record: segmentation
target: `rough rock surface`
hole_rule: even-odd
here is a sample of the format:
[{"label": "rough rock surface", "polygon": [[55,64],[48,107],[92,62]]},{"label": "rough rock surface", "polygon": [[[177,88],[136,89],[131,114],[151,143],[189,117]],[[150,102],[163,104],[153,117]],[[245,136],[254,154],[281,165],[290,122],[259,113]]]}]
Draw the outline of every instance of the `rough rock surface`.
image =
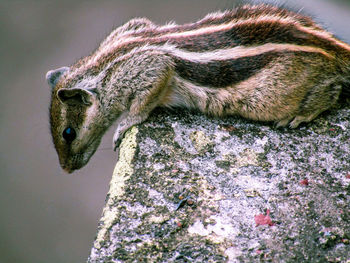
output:
[{"label": "rough rock surface", "polygon": [[157,110],[148,121],[128,131],[121,145],[120,154],[111,183],[106,204],[98,228],[98,232],[88,262],[350,262],[350,121],[350,103],[344,104],[324,114],[311,123],[294,130],[274,128],[272,124],[254,122],[238,118],[213,119],[199,114],[182,111],[171,111]]}]

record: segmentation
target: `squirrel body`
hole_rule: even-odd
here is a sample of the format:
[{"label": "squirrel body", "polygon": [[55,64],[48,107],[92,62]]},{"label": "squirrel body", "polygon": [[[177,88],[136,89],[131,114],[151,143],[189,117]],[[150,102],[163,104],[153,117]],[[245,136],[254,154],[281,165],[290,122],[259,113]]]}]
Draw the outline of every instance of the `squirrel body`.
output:
[{"label": "squirrel body", "polygon": [[231,11],[210,14],[198,22],[182,25],[170,24],[159,26],[144,18],[133,19],[113,31],[90,56],[81,59],[71,66],[49,71],[46,76],[48,82],[52,89],[50,112],[51,132],[62,168],[67,172],[71,172],[84,166],[96,150],[104,133],[114,122],[118,123],[113,139],[113,148],[117,148],[126,130],[134,125],[144,122],[155,107],[181,107],[198,110],[206,114],[214,116],[238,115],[253,120],[274,122],[279,126],[289,126],[294,129],[302,122],[308,122],[335,104],[342,90],[350,87],[350,46],[336,38],[313,22],[311,18],[269,5],[246,5]]}]

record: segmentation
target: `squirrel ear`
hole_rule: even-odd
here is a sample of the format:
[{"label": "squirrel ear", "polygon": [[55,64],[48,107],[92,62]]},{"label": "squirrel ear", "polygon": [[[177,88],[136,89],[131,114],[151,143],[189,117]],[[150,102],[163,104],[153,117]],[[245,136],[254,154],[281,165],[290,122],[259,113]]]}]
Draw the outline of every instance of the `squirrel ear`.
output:
[{"label": "squirrel ear", "polygon": [[70,105],[85,105],[90,106],[93,102],[95,98],[95,95],[91,92],[87,90],[79,88],[67,89],[63,88],[58,90],[57,95],[59,99],[62,103],[66,103]]},{"label": "squirrel ear", "polygon": [[69,67],[62,67],[57,69],[48,71],[46,75],[46,79],[51,88],[54,88],[62,75],[66,72],[69,71]]}]

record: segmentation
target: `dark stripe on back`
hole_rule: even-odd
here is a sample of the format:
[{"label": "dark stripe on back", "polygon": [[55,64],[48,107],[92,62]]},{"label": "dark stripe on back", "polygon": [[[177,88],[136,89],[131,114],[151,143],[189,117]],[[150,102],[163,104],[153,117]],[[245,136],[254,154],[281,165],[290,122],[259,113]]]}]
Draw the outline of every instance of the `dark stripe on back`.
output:
[{"label": "dark stripe on back", "polygon": [[271,51],[273,52],[268,52],[254,56],[248,57],[242,57],[234,60],[214,61],[206,63],[200,63],[192,62],[188,60],[184,60],[176,57],[174,58],[176,63],[175,70],[179,75],[179,76],[196,84],[211,87],[220,88],[235,84],[245,80],[249,78],[265,67],[268,64],[275,58],[282,55],[291,55],[296,53],[289,51],[279,52]]}]

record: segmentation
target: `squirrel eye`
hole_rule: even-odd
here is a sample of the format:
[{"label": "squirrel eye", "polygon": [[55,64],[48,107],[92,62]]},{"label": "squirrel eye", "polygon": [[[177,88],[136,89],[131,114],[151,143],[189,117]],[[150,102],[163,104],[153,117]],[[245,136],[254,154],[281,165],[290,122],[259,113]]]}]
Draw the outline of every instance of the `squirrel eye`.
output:
[{"label": "squirrel eye", "polygon": [[65,139],[67,143],[71,143],[76,137],[76,133],[74,129],[70,127],[69,127],[64,130],[62,135],[64,139]]}]

